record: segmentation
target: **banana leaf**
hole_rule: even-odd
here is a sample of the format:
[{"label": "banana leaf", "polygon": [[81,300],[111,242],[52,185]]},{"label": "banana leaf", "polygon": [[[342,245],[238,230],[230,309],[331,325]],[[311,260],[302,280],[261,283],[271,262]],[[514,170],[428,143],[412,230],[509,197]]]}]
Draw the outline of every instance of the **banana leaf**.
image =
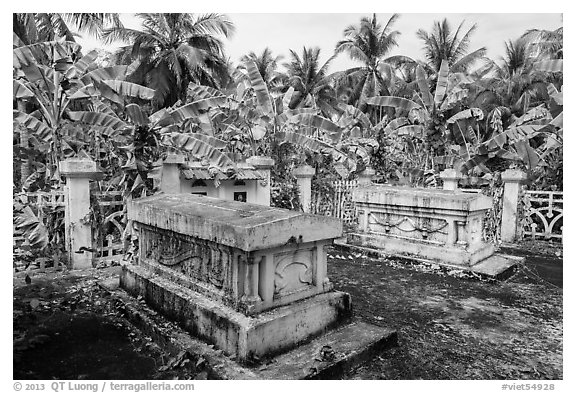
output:
[{"label": "banana leaf", "polygon": [[416,79],[421,95],[422,99],[424,103],[427,108],[431,108],[433,103],[433,99],[430,91],[425,72],[421,65],[416,66]]},{"label": "banana leaf", "polygon": [[154,96],[155,90],[146,87],[141,85],[129,82],[118,80],[102,80],[101,83],[109,87],[116,93],[122,97],[131,97],[138,98],[144,100],[151,100]]},{"label": "banana leaf", "polygon": [[442,61],[438,75],[434,99],[435,106],[439,108],[446,94],[448,83],[449,66],[447,60],[442,60]]},{"label": "banana leaf", "polygon": [[128,105],[125,108],[125,112],[128,117],[134,124],[142,126],[149,124],[149,120],[147,116],[143,113],[139,105],[133,103]]},{"label": "banana leaf", "polygon": [[273,110],[268,89],[260,73],[256,64],[252,61],[246,62],[246,66],[251,85],[255,92],[257,101],[262,111],[266,114],[270,114]]},{"label": "banana leaf", "polygon": [[539,61],[534,63],[534,69],[538,71],[549,72],[563,72],[563,59],[558,59],[556,60],[549,60]]},{"label": "banana leaf", "polygon": [[21,82],[17,80],[13,80],[13,98],[18,99],[22,99],[31,98],[35,96],[33,92],[29,89]]},{"label": "banana leaf", "polygon": [[174,123],[174,120],[171,115],[169,111],[165,108],[163,108],[154,113],[149,116],[150,124],[151,122],[154,126],[163,127],[168,126]]},{"label": "banana leaf", "polygon": [[81,77],[82,82],[86,84],[96,83],[106,80],[124,80],[129,74],[130,65],[121,65],[119,66],[115,66],[100,68],[94,70],[87,73]]},{"label": "banana leaf", "polygon": [[193,118],[199,117],[202,113],[200,111],[205,109],[223,104],[225,101],[225,97],[215,97],[211,98],[205,99],[187,104],[169,113],[174,121],[175,123],[182,122],[188,119]]},{"label": "banana leaf", "polygon": [[37,217],[29,206],[25,206],[22,208],[15,212],[14,223],[16,229],[22,231],[23,235],[28,241],[31,247],[35,249],[41,250],[47,247],[49,243],[49,233],[46,227]]},{"label": "banana leaf", "polygon": [[520,157],[528,169],[531,170],[535,169],[539,164],[541,160],[539,156],[536,151],[532,148],[526,140],[515,142],[514,146],[517,153]]},{"label": "banana leaf", "polygon": [[463,89],[456,87],[449,93],[440,106],[439,110],[443,112],[451,109],[457,105],[463,100],[467,97],[469,92],[468,89]]},{"label": "banana leaf", "polygon": [[561,129],[563,128],[563,112],[562,112],[552,120],[549,124]]},{"label": "banana leaf", "polygon": [[399,136],[408,136],[422,138],[424,135],[424,127],[421,125],[407,125],[409,126],[399,127],[397,130]]},{"label": "banana leaf", "polygon": [[316,109],[310,108],[299,108],[291,110],[287,110],[280,114],[275,117],[277,124],[281,126],[293,117],[302,114],[315,114],[318,112]]},{"label": "banana leaf", "polygon": [[47,125],[43,122],[32,116],[23,112],[17,110],[13,110],[13,120],[30,130],[33,131],[36,137],[44,142],[48,142],[52,140],[52,129]]},{"label": "banana leaf", "polygon": [[390,96],[374,96],[376,97],[371,97],[366,100],[366,104],[377,106],[392,107],[398,110],[409,111],[414,109],[418,109],[423,108],[418,104],[411,100],[400,97]]},{"label": "banana leaf", "polygon": [[69,69],[66,71],[65,75],[67,79],[71,79],[75,77],[78,77],[86,72],[90,66],[94,63],[98,56],[98,52],[96,50],[92,50],[87,54],[85,55],[79,60]]},{"label": "banana leaf", "polygon": [[225,171],[231,168],[235,168],[236,164],[225,154],[220,151],[213,145],[197,137],[198,134],[191,134],[173,133],[167,136],[170,138],[164,140],[176,148],[185,150],[198,159],[204,160],[205,159],[209,161],[211,165],[223,171]]},{"label": "banana leaf", "polygon": [[110,106],[98,99],[95,99],[91,101],[92,107],[93,105],[94,112],[98,112],[103,113],[110,116],[116,116],[116,114],[110,107]]},{"label": "banana leaf", "polygon": [[187,94],[189,98],[195,101],[206,99],[214,97],[224,97],[223,93],[216,89],[206,86],[190,83]]},{"label": "banana leaf", "polygon": [[287,110],[289,109],[289,105],[291,101],[292,97],[294,93],[294,89],[291,85],[288,90],[284,94],[282,98],[282,107],[283,111]]},{"label": "banana leaf", "polygon": [[362,124],[363,128],[367,129],[372,127],[372,124],[370,120],[366,114],[355,107],[351,105],[347,105],[343,104],[341,107],[339,104],[339,107],[345,109],[344,116],[348,116],[358,121]]},{"label": "banana leaf", "polygon": [[89,84],[80,88],[73,93],[69,98],[71,100],[83,99],[88,98],[97,97],[101,95],[100,91],[99,90],[95,88],[93,84]]},{"label": "banana leaf", "polygon": [[471,108],[459,112],[454,115],[447,120],[446,122],[447,124],[451,124],[457,121],[466,119],[473,118],[477,120],[482,120],[484,116],[483,117],[483,112],[481,109],[477,108]]},{"label": "banana leaf", "polygon": [[335,161],[345,164],[348,169],[352,172],[356,170],[356,165],[355,161],[350,159],[347,155],[326,142],[298,133],[281,131],[274,134],[276,140],[280,143],[292,143],[302,147],[310,151],[323,153],[324,154],[331,154]]},{"label": "banana leaf", "polygon": [[71,120],[80,122],[92,125],[99,126],[110,129],[114,131],[125,128],[129,125],[117,117],[111,116],[103,113],[86,111],[79,111],[73,112],[71,111],[67,113]]},{"label": "banana leaf", "polygon": [[389,133],[395,131],[401,127],[411,124],[407,117],[399,117],[389,122],[387,126],[384,129],[384,133]]},{"label": "banana leaf", "polygon": [[546,119],[550,120],[551,118],[550,112],[541,104],[540,106],[532,108],[523,115],[514,121],[511,126],[515,126],[522,125],[535,121],[535,120]]}]

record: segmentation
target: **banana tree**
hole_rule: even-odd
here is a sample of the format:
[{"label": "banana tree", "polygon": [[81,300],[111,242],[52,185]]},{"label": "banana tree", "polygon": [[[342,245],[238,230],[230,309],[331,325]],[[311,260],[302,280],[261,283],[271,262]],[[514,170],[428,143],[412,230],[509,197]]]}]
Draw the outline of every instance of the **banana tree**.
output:
[{"label": "banana tree", "polygon": [[394,150],[405,149],[413,158],[408,166],[402,167],[409,173],[418,177],[429,171],[436,172],[436,166],[440,160],[436,157],[445,157],[450,151],[450,142],[454,142],[451,137],[456,132],[464,137],[464,131],[460,128],[462,121],[469,119],[481,120],[482,112],[474,108],[462,111],[464,99],[469,95],[467,85],[473,82],[472,78],[462,73],[455,73],[449,74],[449,66],[447,61],[443,61],[438,72],[434,95],[430,90],[424,69],[419,64],[416,68],[416,82],[418,89],[413,95],[413,99],[391,96],[380,96],[367,99],[369,105],[394,108],[396,112],[395,118],[390,120],[383,129],[383,134],[394,137],[395,141],[388,143],[394,146]]},{"label": "banana tree", "polygon": [[319,110],[314,108],[306,108],[288,109],[294,93],[294,88],[289,88],[285,93],[273,95],[268,89],[255,63],[247,60],[245,64],[247,75],[239,80],[236,89],[232,94],[226,95],[220,91],[203,86],[193,85],[189,90],[189,95],[194,102],[184,106],[197,111],[197,118],[190,121],[191,127],[213,136],[218,136],[228,143],[229,150],[237,160],[253,155],[269,155],[273,146],[289,142],[302,147],[307,150],[332,155],[338,162],[343,162],[353,170],[355,165],[348,155],[336,147],[343,131],[340,126],[318,114]]},{"label": "banana tree", "polygon": [[[548,86],[548,95],[550,99],[547,106],[543,104],[529,110],[523,115],[515,120],[504,131],[498,121],[498,116],[493,116],[492,120],[495,124],[490,138],[480,144],[476,153],[464,165],[464,171],[483,166],[484,163],[494,157],[503,158],[524,166],[534,179],[548,172],[548,167],[554,170],[562,160],[563,134],[563,94],[551,82]],[[535,63],[535,69],[546,72],[562,72],[562,60],[549,60]],[[498,114],[500,108],[497,108],[496,114]]]},{"label": "banana tree", "polygon": [[[27,130],[29,142],[32,147],[46,156],[45,165],[46,178],[50,181],[59,181],[57,162],[66,157],[76,153],[69,144],[74,141],[66,136],[66,129],[70,124],[69,109],[88,103],[77,103],[78,100],[98,94],[109,99],[119,101],[118,96],[131,96],[135,98],[146,98],[148,92],[122,80],[133,70],[133,66],[123,66],[102,68],[96,62],[97,52],[93,51],[82,57],[80,46],[73,42],[58,40],[17,47],[13,48],[13,100],[20,105],[13,112],[14,124]],[[43,167],[44,163],[40,162],[38,166]]]},{"label": "banana tree", "polygon": [[[235,170],[236,163],[223,151],[227,146],[223,140],[203,133],[190,130],[190,121],[195,119],[199,114],[199,108],[207,103],[195,102],[176,108],[163,109],[148,115],[144,107],[136,103],[127,104],[119,114],[103,102],[99,102],[88,111],[79,111],[69,112],[70,118],[79,123],[91,125],[103,138],[103,142],[109,144],[107,159],[115,158],[118,164],[110,170],[111,183],[123,186],[126,195],[138,196],[154,190],[149,176],[158,169],[160,160],[166,152],[182,152],[205,162],[216,175],[216,179],[221,178],[223,173]],[[153,90],[147,98],[152,99]]]}]

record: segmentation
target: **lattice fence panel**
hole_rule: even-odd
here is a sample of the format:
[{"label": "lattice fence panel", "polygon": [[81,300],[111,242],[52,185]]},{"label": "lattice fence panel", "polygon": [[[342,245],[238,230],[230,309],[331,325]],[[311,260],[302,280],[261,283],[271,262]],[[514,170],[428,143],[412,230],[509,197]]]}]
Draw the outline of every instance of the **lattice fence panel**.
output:
[{"label": "lattice fence panel", "polygon": [[525,238],[528,237],[534,240],[539,239],[543,239],[547,240],[552,239],[563,241],[563,192],[553,191],[538,191],[526,190],[524,197],[524,212],[525,216],[523,232]]}]

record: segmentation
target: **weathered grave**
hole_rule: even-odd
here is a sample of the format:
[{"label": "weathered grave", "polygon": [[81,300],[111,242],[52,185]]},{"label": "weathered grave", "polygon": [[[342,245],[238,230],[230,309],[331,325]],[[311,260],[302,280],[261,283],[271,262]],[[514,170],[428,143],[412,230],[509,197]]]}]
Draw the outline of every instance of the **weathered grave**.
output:
[{"label": "weathered grave", "polygon": [[485,214],[492,206],[492,199],[482,194],[466,193],[456,190],[441,190],[373,184],[356,189],[353,194],[353,199],[359,211],[359,231],[348,235],[347,240],[349,244],[382,250],[387,253],[426,259],[445,265],[456,266],[490,276],[497,276],[518,263],[518,259],[496,254],[494,245],[483,241],[482,236]]},{"label": "weathered grave", "polygon": [[[189,332],[211,343],[241,361],[267,357],[282,352],[349,321],[352,313],[349,294],[334,290],[327,276],[326,247],[342,234],[342,223],[336,219],[258,205],[187,194],[161,194],[131,202],[128,208],[128,216],[134,223],[139,234],[139,257],[135,264],[124,266],[121,277],[121,286],[135,296],[141,295],[148,304],[181,323]],[[379,333],[372,332],[362,345],[366,347],[390,337],[391,331],[379,328]],[[351,353],[362,352],[357,347]]]},{"label": "weathered grave", "polygon": [[216,173],[210,170],[209,164],[198,162],[189,162],[186,156],[179,154],[169,154],[163,163],[160,184],[160,188],[167,193],[178,193],[203,195],[228,200],[234,200],[270,206],[270,171],[275,161],[268,157],[254,156],[249,158],[244,162],[239,162],[234,173],[229,176],[221,173],[218,174],[218,178],[216,182]]}]

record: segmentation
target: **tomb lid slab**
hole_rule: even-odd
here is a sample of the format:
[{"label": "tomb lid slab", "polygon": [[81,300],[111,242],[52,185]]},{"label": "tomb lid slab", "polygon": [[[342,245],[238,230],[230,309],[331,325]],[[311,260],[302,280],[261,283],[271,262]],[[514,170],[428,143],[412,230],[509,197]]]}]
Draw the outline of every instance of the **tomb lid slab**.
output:
[{"label": "tomb lid slab", "polygon": [[465,193],[448,190],[431,189],[410,187],[375,184],[367,186],[359,187],[353,192],[353,200],[357,203],[368,203],[384,205],[409,206],[423,208],[465,211],[474,211],[490,209],[492,206],[492,200],[487,196],[475,193]]},{"label": "tomb lid slab", "polygon": [[336,218],[241,202],[224,200],[205,196],[189,194],[160,194],[131,201],[128,207],[128,218],[140,223],[237,248],[247,252],[284,246],[288,244],[301,243],[333,239],[342,236],[342,222]]}]

